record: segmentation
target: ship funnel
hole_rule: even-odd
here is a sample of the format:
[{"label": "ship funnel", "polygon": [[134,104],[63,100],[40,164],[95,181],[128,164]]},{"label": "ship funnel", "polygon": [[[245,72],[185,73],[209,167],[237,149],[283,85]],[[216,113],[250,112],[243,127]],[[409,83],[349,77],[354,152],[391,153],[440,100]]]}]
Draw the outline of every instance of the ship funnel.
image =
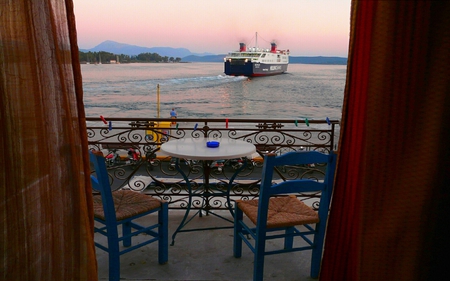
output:
[{"label": "ship funnel", "polygon": [[240,43],[240,47],[239,51],[241,52],[246,51],[246,44],[244,43]]},{"label": "ship funnel", "polygon": [[276,53],[277,49],[277,47],[276,43],[272,42],[274,43],[271,43],[271,51],[272,53]]}]

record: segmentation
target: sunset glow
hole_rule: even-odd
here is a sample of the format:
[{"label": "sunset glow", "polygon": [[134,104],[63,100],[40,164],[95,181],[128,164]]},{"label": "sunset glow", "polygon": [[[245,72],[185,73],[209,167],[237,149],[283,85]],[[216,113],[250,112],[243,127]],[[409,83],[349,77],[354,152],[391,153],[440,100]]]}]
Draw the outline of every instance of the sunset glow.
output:
[{"label": "sunset glow", "polygon": [[270,48],[270,41],[276,41],[280,49],[289,49],[292,56],[336,56],[347,57],[348,49],[351,0],[281,0],[277,1],[261,0],[193,0],[189,1],[173,0],[156,1],[146,0],[74,0],[79,48],[84,49],[92,48],[106,40],[146,47],[163,47],[186,48],[195,53],[206,53],[223,54],[239,48],[239,42],[244,42],[252,46],[255,44],[255,32],[258,32],[258,47]]}]

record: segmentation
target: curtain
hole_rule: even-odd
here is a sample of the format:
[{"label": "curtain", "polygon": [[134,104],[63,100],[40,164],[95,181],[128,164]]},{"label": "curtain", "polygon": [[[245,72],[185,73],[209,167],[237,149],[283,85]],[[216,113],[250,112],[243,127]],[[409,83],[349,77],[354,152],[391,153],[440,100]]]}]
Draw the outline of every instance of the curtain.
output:
[{"label": "curtain", "polygon": [[449,160],[450,80],[450,6],[448,1],[417,1],[352,1],[350,40],[346,86],[345,90],[338,163],[335,185],[329,219],[320,280],[436,280],[445,273],[449,250],[448,232],[449,213],[450,164]]},{"label": "curtain", "polygon": [[80,67],[78,59],[78,49],[72,0],[0,0],[0,149],[0,280],[97,280],[97,266],[93,238],[93,214],[87,150],[87,138]]}]

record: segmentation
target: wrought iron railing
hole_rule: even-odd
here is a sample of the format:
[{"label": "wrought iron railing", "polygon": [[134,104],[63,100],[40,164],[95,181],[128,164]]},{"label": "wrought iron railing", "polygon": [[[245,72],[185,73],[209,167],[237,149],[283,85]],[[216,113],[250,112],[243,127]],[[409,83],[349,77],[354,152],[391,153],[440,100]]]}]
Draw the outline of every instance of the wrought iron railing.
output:
[{"label": "wrought iron railing", "polygon": [[[211,164],[210,182],[215,189],[222,191],[228,188],[229,180],[242,165],[247,165],[239,173],[231,185],[230,192],[231,199],[250,199],[258,196],[264,155],[268,153],[282,154],[290,151],[307,150],[314,150],[327,153],[337,150],[339,121],[335,120],[292,120],[228,119],[221,118],[211,119],[203,119],[185,118],[181,119],[157,118],[101,118],[87,117],[87,125],[89,148],[103,151],[106,158],[113,189],[124,188],[143,192],[168,201],[171,208],[186,208],[188,203],[188,194],[184,180],[175,168],[174,159],[160,152],[160,146],[171,139],[190,138],[228,138],[237,139],[252,143],[256,146],[256,153],[248,157],[215,162]],[[296,167],[278,167],[277,172],[279,180],[309,177],[320,178],[323,173],[321,167]],[[201,162],[188,159],[180,159],[183,171],[188,175],[193,189],[202,189],[203,170]],[[227,203],[223,198],[215,198],[210,204],[213,209],[227,209]],[[200,198],[192,200],[192,208],[200,208],[203,204]],[[316,198],[316,194],[301,194],[304,200]]]}]

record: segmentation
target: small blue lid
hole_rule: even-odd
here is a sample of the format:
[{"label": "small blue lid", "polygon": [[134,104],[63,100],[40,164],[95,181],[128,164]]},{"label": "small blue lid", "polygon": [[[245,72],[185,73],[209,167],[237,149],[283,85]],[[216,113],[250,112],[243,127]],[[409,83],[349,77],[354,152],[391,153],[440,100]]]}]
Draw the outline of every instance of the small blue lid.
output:
[{"label": "small blue lid", "polygon": [[207,147],[214,148],[219,147],[220,143],[219,141],[207,141]]}]

